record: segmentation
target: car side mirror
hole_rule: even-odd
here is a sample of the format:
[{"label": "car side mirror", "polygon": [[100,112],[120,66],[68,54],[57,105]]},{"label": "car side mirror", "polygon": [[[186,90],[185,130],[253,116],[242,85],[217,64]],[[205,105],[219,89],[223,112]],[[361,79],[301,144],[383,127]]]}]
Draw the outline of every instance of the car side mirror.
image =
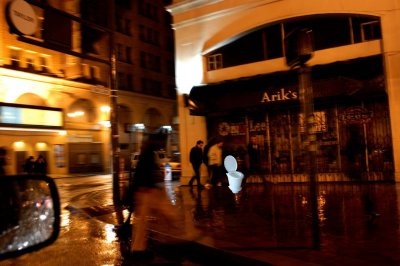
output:
[{"label": "car side mirror", "polygon": [[21,255],[47,246],[55,241],[59,235],[60,227],[60,204],[59,195],[54,181],[50,177],[35,175],[16,175],[14,176],[0,176],[0,260]]}]

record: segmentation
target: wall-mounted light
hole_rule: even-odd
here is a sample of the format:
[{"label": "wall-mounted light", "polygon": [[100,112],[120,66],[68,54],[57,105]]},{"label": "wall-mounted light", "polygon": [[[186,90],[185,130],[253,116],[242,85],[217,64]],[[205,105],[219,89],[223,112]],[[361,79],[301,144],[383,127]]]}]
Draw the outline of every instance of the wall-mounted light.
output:
[{"label": "wall-mounted light", "polygon": [[110,106],[101,106],[100,108],[101,112],[106,112],[106,113],[110,112],[111,108]]},{"label": "wall-mounted light", "polygon": [[76,117],[83,116],[85,113],[82,111],[76,111],[72,113],[67,113],[67,116],[70,117]]},{"label": "wall-mounted light", "polygon": [[15,143],[14,141],[13,147],[14,145],[14,150],[19,151],[19,150],[23,150],[25,146],[25,145],[24,141],[16,141]]},{"label": "wall-mounted light", "polygon": [[183,94],[184,103],[184,107],[189,108],[191,110],[199,109],[198,108],[198,106],[191,100],[189,95],[187,94]]}]

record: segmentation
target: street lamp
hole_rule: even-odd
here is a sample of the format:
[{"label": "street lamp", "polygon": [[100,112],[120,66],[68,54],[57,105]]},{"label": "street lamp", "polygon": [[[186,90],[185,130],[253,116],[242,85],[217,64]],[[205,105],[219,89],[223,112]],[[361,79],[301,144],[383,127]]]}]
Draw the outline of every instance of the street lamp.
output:
[{"label": "street lamp", "polygon": [[298,71],[300,98],[301,109],[303,113],[304,117],[306,137],[306,147],[307,169],[309,176],[310,185],[309,186],[312,216],[313,246],[316,250],[320,248],[320,235],[318,211],[318,191],[316,175],[316,134],[314,128],[314,116],[313,91],[311,77],[311,68],[305,64],[313,56],[313,41],[312,30],[306,29],[296,29],[285,36],[285,53],[287,65],[293,68],[298,67]]},{"label": "street lamp", "polygon": [[119,185],[120,167],[119,168],[120,161],[119,135],[118,128],[118,87],[116,75],[117,75],[116,64],[116,47],[114,38],[115,32],[115,5],[114,0],[109,0],[109,15],[108,13],[110,36],[109,40],[110,52],[109,58],[110,70],[110,97],[111,111],[110,115],[111,133],[112,159],[112,173],[113,195],[113,200],[115,205],[120,205],[122,200],[120,196],[120,183]]}]

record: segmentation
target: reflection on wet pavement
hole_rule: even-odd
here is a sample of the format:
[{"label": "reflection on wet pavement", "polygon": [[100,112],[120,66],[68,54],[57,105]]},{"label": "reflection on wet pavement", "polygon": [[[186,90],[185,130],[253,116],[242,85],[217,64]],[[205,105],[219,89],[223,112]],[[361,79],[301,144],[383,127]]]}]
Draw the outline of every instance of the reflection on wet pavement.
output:
[{"label": "reflection on wet pavement", "polygon": [[[279,258],[274,264],[281,265],[283,257],[315,263],[321,265],[400,265],[400,184],[363,184],[353,183],[339,184],[319,183],[318,211],[321,233],[321,250],[312,250],[311,201],[309,197],[309,187],[305,184],[248,184],[236,198],[227,187],[216,187],[209,189],[191,189],[187,186],[179,186],[179,183],[166,183],[165,192],[171,205],[178,209],[178,215],[171,225],[161,215],[154,213],[150,219],[151,229],[158,240],[171,244],[168,234],[189,239],[203,244],[261,260],[267,260],[273,255]],[[122,255],[121,237],[115,234],[117,226],[129,216],[125,209],[115,209],[112,203],[111,188],[107,188],[82,195],[71,195],[74,200],[67,210],[63,209],[61,234],[56,243],[35,254],[30,254],[10,261],[9,265],[26,265],[30,262],[38,262],[42,265],[92,265],[130,265],[132,260]],[[196,265],[183,260],[182,265]]]}]

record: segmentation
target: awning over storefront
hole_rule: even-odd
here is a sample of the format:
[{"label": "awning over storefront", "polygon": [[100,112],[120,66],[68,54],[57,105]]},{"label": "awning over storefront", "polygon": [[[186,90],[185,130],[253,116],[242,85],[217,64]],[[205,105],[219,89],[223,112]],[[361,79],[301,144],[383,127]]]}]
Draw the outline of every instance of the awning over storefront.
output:
[{"label": "awning over storefront", "polygon": [[[196,86],[192,88],[189,96],[191,112],[192,115],[220,115],[236,113],[246,113],[279,108],[283,106],[295,108],[299,106],[299,96],[298,75],[296,70],[278,72],[224,81],[217,83]],[[312,67],[312,83],[315,102],[331,101],[335,99],[346,100],[376,96],[377,95],[385,95],[384,86],[383,69],[382,56],[376,56],[363,58]]]}]

